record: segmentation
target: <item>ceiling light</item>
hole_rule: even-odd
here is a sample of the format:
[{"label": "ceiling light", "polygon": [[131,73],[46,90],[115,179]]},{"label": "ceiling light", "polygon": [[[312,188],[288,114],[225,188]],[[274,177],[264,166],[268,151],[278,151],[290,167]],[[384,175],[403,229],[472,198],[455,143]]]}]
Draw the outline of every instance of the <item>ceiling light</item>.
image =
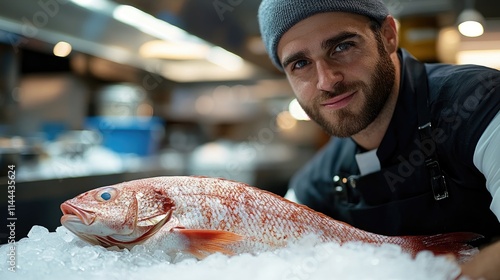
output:
[{"label": "ceiling light", "polygon": [[468,37],[478,37],[484,33],[484,27],[483,29],[484,20],[483,16],[477,11],[473,9],[466,9],[459,15],[458,20],[458,28],[461,34]]},{"label": "ceiling light", "polygon": [[484,32],[483,26],[485,22],[484,17],[478,11],[474,9],[474,5],[475,1],[473,0],[465,0],[465,8],[460,14],[457,19],[458,28],[461,34],[468,37],[476,37],[481,36]]},{"label": "ceiling light", "polygon": [[[112,11],[114,7],[114,5],[112,1],[106,0],[72,0],[70,1],[77,5],[93,11]],[[61,4],[63,4],[62,1],[57,1]]]},{"label": "ceiling light", "polygon": [[68,56],[71,52],[72,51],[72,47],[69,43],[62,41],[60,41],[54,46],[53,51],[54,55],[60,57],[64,57]]},{"label": "ceiling light", "polygon": [[212,47],[206,58],[209,61],[230,71],[236,71],[242,69],[244,65],[244,62],[242,58],[220,47]]},{"label": "ceiling light", "polygon": [[188,42],[183,43],[169,42],[161,40],[155,40],[144,43],[140,48],[138,53],[145,58],[157,58],[161,59],[182,60],[188,60],[205,59],[210,50],[208,45],[192,43]]},{"label": "ceiling light", "polygon": [[184,42],[189,40],[194,41],[201,41],[200,39],[187,33],[183,30],[177,27],[146,13],[141,10],[129,5],[117,5],[113,12],[113,17],[117,20],[134,27],[143,32],[160,39],[178,42]]}]

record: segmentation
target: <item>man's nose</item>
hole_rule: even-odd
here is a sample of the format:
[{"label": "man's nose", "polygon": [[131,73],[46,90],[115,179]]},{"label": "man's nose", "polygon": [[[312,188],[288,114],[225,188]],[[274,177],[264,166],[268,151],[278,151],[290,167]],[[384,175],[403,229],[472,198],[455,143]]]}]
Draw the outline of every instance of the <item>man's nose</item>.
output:
[{"label": "man's nose", "polygon": [[330,64],[326,61],[318,61],[316,65],[317,71],[317,87],[319,90],[331,92],[335,87],[337,83],[343,80],[343,75]]}]

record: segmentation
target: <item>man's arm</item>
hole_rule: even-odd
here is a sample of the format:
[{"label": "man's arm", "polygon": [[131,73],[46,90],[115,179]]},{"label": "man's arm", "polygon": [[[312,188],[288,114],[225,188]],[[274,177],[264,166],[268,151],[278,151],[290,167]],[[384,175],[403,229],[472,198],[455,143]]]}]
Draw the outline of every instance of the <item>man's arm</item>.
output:
[{"label": "man's arm", "polygon": [[[484,175],[486,179],[486,186],[493,198],[490,208],[500,221],[500,140],[500,112],[496,116],[490,123],[478,142],[475,151],[473,160],[475,165]],[[461,265],[463,275],[468,276],[474,279],[500,280],[500,240],[484,248],[475,256],[469,261]]]},{"label": "man's arm", "polygon": [[475,256],[469,261],[461,265],[462,275],[467,276],[473,279],[500,280],[500,241],[488,246],[483,249]]},{"label": "man's arm", "polygon": [[486,177],[486,187],[493,197],[490,207],[491,211],[495,214],[500,222],[500,144],[500,113],[497,113],[496,117],[492,120],[480,138],[476,146],[473,158],[474,165]]}]

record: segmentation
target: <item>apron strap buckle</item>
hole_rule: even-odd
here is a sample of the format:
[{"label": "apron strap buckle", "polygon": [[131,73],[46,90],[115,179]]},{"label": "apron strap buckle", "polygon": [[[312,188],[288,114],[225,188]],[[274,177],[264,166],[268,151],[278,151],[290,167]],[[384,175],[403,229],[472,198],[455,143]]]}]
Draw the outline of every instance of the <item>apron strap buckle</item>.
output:
[{"label": "apron strap buckle", "polygon": [[448,193],[446,181],[443,175],[440,167],[438,162],[435,160],[430,160],[426,162],[427,169],[429,170],[431,179],[431,184],[434,196],[434,199],[438,201],[444,199],[448,197]]}]

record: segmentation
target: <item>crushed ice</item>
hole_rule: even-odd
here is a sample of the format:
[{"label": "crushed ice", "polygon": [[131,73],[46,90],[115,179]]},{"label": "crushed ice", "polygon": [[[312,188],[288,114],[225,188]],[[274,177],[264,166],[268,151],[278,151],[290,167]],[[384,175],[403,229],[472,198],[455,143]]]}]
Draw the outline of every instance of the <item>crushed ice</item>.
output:
[{"label": "crushed ice", "polygon": [[444,257],[438,257],[429,252],[421,252],[414,258],[403,252],[399,246],[393,245],[374,246],[357,242],[340,245],[333,243],[313,245],[313,241],[306,239],[298,244],[271,252],[267,252],[256,255],[246,254],[230,257],[220,254],[213,254],[200,261],[186,256],[178,256],[173,260],[159,248],[151,251],[141,246],[136,246],[131,250],[93,246],[81,240],[63,227],[57,228],[55,232],[50,232],[44,227],[34,226],[26,237],[15,244],[15,273],[9,266],[11,244],[0,245],[0,279],[48,279],[52,280],[63,279],[177,279],[236,279],[240,280],[269,279],[299,280],[312,279],[436,279],[456,279],[460,272],[458,265]]}]

